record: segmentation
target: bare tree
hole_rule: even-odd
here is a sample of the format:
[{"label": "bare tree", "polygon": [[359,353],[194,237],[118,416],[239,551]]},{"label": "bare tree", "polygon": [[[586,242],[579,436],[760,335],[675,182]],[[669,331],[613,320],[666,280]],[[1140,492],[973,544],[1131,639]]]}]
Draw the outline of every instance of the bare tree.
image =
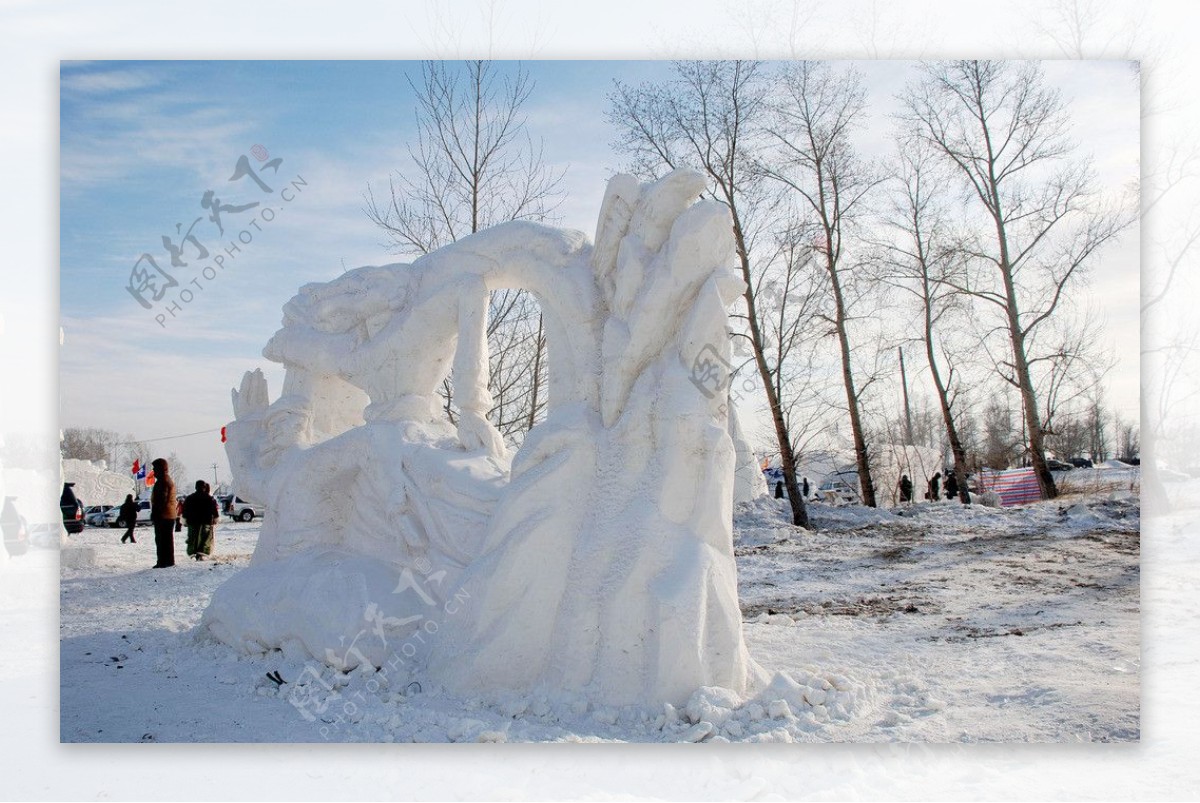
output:
[{"label": "bare tree", "polygon": [[1087,421],[1087,426],[1089,437],[1089,450],[1092,461],[1101,462],[1108,459],[1111,452],[1112,444],[1108,427],[1108,414],[1103,402],[1103,395],[1098,388],[1089,405]]},{"label": "bare tree", "polygon": [[759,63],[746,61],[683,61],[674,63],[675,78],[661,84],[645,84],[635,87],[618,82],[610,98],[608,118],[620,131],[615,147],[630,157],[633,169],[644,177],[655,177],[674,168],[691,167],[702,171],[709,180],[709,195],[730,209],[736,251],[746,288],[744,295],[746,335],[770,410],[794,525],[808,527],[807,509],[796,479],[796,459],[785,415],[777,390],[778,377],[767,358],[768,345],[756,295],[763,267],[752,254],[765,195],[761,178],[754,168],[753,148],[759,135],[757,128],[765,111],[765,92]]},{"label": "bare tree", "polygon": [[[765,359],[772,379],[774,395],[779,401],[798,471],[805,454],[828,439],[837,427],[827,400],[826,376],[820,347],[826,328],[821,312],[827,293],[827,279],[811,248],[812,226],[793,216],[790,222],[773,235],[774,250],[765,253],[754,290],[762,332]],[[738,333],[741,340],[749,341],[749,334]],[[745,321],[747,316],[735,314],[735,318]]]},{"label": "bare tree", "polygon": [[[421,256],[489,226],[511,220],[545,220],[560,203],[563,172],[546,165],[541,147],[528,135],[523,110],[535,87],[523,69],[505,77],[492,62],[476,60],[457,68],[442,62],[424,62],[419,83],[409,80],[416,97],[417,142],[409,147],[412,168],[389,177],[387,192],[378,195],[369,184],[364,197],[366,214],[384,233],[396,253]],[[515,437],[533,425],[545,403],[545,387],[526,388],[524,382],[543,383],[545,338],[537,335],[542,326],[535,302],[523,290],[494,291],[489,307],[490,390],[496,403],[489,416],[504,435]],[[441,389],[447,418],[455,419],[452,388],[449,378]]]},{"label": "bare tree", "polygon": [[906,138],[899,141],[899,150],[892,177],[893,195],[886,223],[899,235],[882,243],[885,277],[914,298],[919,311],[922,344],[941,415],[942,424],[954,461],[954,473],[961,503],[970,504],[966,447],[959,433],[954,408],[959,389],[953,350],[946,345],[943,337],[946,320],[962,305],[963,295],[953,287],[953,282],[963,269],[963,255],[951,229],[943,203],[950,194],[946,177],[937,168],[932,150],[920,139]]},{"label": "bare tree", "polygon": [[982,61],[925,63],[922,77],[905,91],[906,116],[923,139],[933,144],[964,181],[986,224],[980,226],[969,251],[989,269],[958,286],[999,313],[1011,354],[996,366],[1001,376],[1019,391],[1029,452],[1044,497],[1053,498],[1058,493],[1045,456],[1045,431],[1035,384],[1030,348],[1039,328],[1063,313],[1069,295],[1101,247],[1116,238],[1132,217],[1103,208],[1096,198],[1089,163],[1073,158],[1064,103],[1056,92],[1046,88],[1038,65]]},{"label": "bare tree", "polygon": [[535,86],[526,72],[519,70],[510,77],[501,77],[490,61],[470,61],[459,70],[440,62],[432,61],[423,63],[421,84],[410,83],[417,100],[418,141],[409,149],[414,171],[391,176],[388,195],[378,200],[368,186],[366,213],[386,234],[399,253],[423,255],[488,226],[511,220],[543,220],[559,204],[562,173],[544,164],[541,146],[535,146],[525,129],[523,110]]},{"label": "bare tree", "polygon": [[125,435],[122,441],[116,444],[112,452],[109,462],[110,468],[119,473],[131,469],[135,460],[145,465],[152,459],[149,446],[146,442],[134,439],[131,435]]},{"label": "bare tree", "polygon": [[828,279],[831,307],[827,317],[838,343],[844,389],[863,503],[876,507],[876,494],[870,470],[869,452],[862,420],[861,387],[856,386],[849,332],[852,313],[848,290],[854,263],[847,257],[845,233],[855,219],[867,194],[877,183],[854,152],[849,136],[860,121],[865,107],[865,95],[859,76],[850,70],[837,75],[827,64],[804,61],[784,73],[767,132],[773,153],[759,164],[764,173],[795,192],[816,224],[816,236],[813,246]]},{"label": "bare tree", "polygon": [[1140,461],[1140,434],[1138,424],[1125,420],[1119,413],[1114,418],[1114,425],[1116,457],[1125,462]]},{"label": "bare tree", "polygon": [[[494,292],[490,304],[488,329],[490,370],[489,387],[494,403],[489,416],[502,435],[511,440],[517,440],[539,420],[545,412],[547,376],[544,357],[547,346],[541,310],[529,293],[515,291]],[[450,408],[448,415],[454,421],[454,411]]]},{"label": "bare tree", "polygon": [[1048,436],[1047,443],[1054,451],[1059,459],[1069,459],[1087,454],[1089,450],[1090,433],[1087,419],[1084,411],[1073,409],[1063,413],[1058,424],[1052,434]]},{"label": "bare tree", "polygon": [[175,451],[171,451],[166,458],[168,465],[168,471],[175,484],[177,493],[188,493],[187,488],[193,480],[187,467]]},{"label": "bare tree", "polygon": [[110,460],[115,444],[121,439],[116,432],[92,427],[70,427],[64,429],[61,444],[61,451],[64,459],[76,459],[89,461]]},{"label": "bare tree", "polygon": [[1100,317],[1087,312],[1046,323],[1029,345],[1030,363],[1035,379],[1035,389],[1039,400],[1043,432],[1052,435],[1059,429],[1059,411],[1088,405],[1102,393],[1102,381],[1115,364],[1113,358],[1101,348]]},{"label": "bare tree", "polygon": [[1019,460],[1023,451],[1022,440],[1012,420],[1012,412],[1006,400],[994,398],[985,405],[983,415],[983,435],[980,458],[983,465],[996,469],[1006,469]]},{"label": "bare tree", "polygon": [[115,431],[92,427],[69,427],[64,429],[60,446],[62,457],[66,459],[77,459],[89,461],[106,461],[109,470],[120,473],[131,468],[136,459],[148,464],[150,458],[148,445],[128,434],[120,435]]}]

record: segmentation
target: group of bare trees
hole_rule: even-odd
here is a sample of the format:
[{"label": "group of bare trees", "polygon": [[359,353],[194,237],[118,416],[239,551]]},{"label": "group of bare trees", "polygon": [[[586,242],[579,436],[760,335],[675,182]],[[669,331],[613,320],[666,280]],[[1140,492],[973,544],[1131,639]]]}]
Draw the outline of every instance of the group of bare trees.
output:
[{"label": "group of bare trees", "polygon": [[[877,119],[871,148],[861,147],[871,112],[862,76],[851,67],[817,62],[687,61],[673,63],[669,78],[634,86],[615,82],[607,112],[625,168],[648,180],[680,167],[696,168],[708,178],[708,195],[729,207],[739,269],[747,287],[734,314],[734,354],[746,357],[736,370],[756,379],[772,425],[795,525],[809,523],[796,474],[804,453],[815,443],[843,437],[853,447],[864,503],[874,505],[879,497],[870,470],[873,450],[886,439],[915,442],[909,390],[933,401],[938,434],[927,436],[952,456],[962,500],[968,503],[966,473],[982,452],[1033,465],[1046,498],[1057,494],[1046,450],[1063,447],[1083,400],[1097,396],[1106,364],[1077,289],[1099,252],[1133,220],[1130,205],[1102,197],[1090,166],[1072,139],[1069,109],[1035,64],[977,61],[922,64],[897,98],[902,111],[891,119],[891,153],[880,154]],[[366,212],[400,252],[420,255],[498,221],[547,218],[559,201],[562,174],[550,169],[526,129],[522,109],[534,88],[525,71],[501,74],[485,61],[461,65],[426,64],[416,82],[418,139],[410,149],[412,167],[393,176],[385,195],[368,188]],[[539,310],[525,292],[501,291],[493,295],[488,333],[492,364],[493,421],[514,441],[536,422],[545,403],[544,336]],[[913,364],[898,393],[894,388],[905,347]],[[896,436],[893,411],[902,392],[907,421]],[[447,416],[454,417],[452,388],[444,387]],[[1137,429],[1120,434],[1130,447]]]},{"label": "group of bare trees", "polygon": [[[1071,141],[1069,110],[1036,65],[978,61],[924,63],[901,95],[892,156],[867,160],[857,146],[868,112],[863,80],[852,68],[805,61],[777,68],[751,62],[680,62],[669,81],[632,87],[617,83],[608,115],[622,133],[617,145],[634,169],[649,178],[681,165],[699,168],[709,176],[711,196],[729,205],[746,289],[743,327],[773,420],[786,486],[794,500],[798,432],[811,431],[812,421],[799,422],[781,381],[798,364],[813,369],[813,349],[825,348],[827,372],[837,370],[842,398],[809,415],[841,418],[849,429],[864,503],[874,506],[877,496],[870,469],[873,446],[889,429],[877,422],[896,401],[886,397],[896,342],[916,342],[925,360],[920,382],[935,397],[962,500],[967,503],[968,437],[978,431],[962,401],[999,380],[1017,395],[1021,443],[1004,445],[1014,459],[1032,463],[1046,498],[1057,493],[1047,462],[1047,438],[1053,437],[1056,415],[1099,385],[1105,362],[1076,289],[1099,252],[1133,220],[1130,205],[1099,198],[1093,170]],[[1014,429],[1008,409],[987,410],[983,429],[988,439],[1011,441]],[[793,502],[794,521],[804,524],[802,503]],[[912,441],[911,415],[901,440]]]},{"label": "group of bare trees", "polygon": [[135,459],[144,459],[147,453],[145,444],[136,440],[130,435],[121,435],[115,431],[92,427],[71,427],[63,430],[60,448],[64,459],[77,459],[94,462],[105,461],[111,469],[119,471],[121,466],[131,467]]},{"label": "group of bare trees", "polygon": [[[138,440],[128,434],[123,435],[113,430],[91,427],[70,427],[63,430],[60,446],[61,456],[65,459],[77,459],[91,462],[104,461],[110,471],[120,474],[129,472],[134,462],[138,461],[149,468],[149,461],[163,454],[157,451],[152,452],[147,442]],[[188,470],[175,451],[171,451],[166,455],[172,476],[178,487],[182,488],[188,480]]]},{"label": "group of bare trees", "polygon": [[1008,343],[1005,355],[994,362],[998,372],[1019,394],[1031,461],[1046,499],[1058,493],[1046,460],[1045,436],[1051,428],[1049,410],[1089,362],[1086,351],[1093,341],[1069,314],[1073,291],[1097,252],[1133,221],[1132,210],[1108,207],[1095,199],[1095,178],[1087,160],[1074,158],[1067,110],[1059,95],[1046,87],[1039,66],[1029,63],[963,61],[923,66],[923,78],[904,95],[908,121],[917,136],[948,162],[968,187],[984,224],[967,234],[964,251],[981,270],[967,272],[961,281],[949,282],[957,290],[994,309]]}]

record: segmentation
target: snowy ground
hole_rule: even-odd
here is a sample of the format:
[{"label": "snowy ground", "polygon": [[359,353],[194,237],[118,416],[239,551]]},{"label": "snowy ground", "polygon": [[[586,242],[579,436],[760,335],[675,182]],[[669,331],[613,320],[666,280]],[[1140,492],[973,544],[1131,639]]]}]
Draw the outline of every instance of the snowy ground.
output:
[{"label": "snowy ground", "polygon": [[[574,698],[513,698],[490,704],[444,696],[395,673],[316,674],[300,656],[239,657],[195,627],[214,588],[249,562],[259,524],[220,524],[217,560],[154,571],[152,533],[143,529],[137,545],[119,544],[120,530],[89,529],[72,540],[96,547],[95,567],[62,570],[60,621],[61,740],[65,742],[582,741],[1127,741],[1139,739],[1139,508],[1135,497],[1114,484],[1067,500],[1010,510],[925,503],[899,513],[813,505],[816,534],[788,527],[781,503],[767,499],[738,511],[735,532],[746,636],[753,657],[770,672],[786,672],[754,698],[740,702],[717,690],[695,696],[686,710],[598,709]],[[279,687],[265,676],[276,670],[287,683]]]}]

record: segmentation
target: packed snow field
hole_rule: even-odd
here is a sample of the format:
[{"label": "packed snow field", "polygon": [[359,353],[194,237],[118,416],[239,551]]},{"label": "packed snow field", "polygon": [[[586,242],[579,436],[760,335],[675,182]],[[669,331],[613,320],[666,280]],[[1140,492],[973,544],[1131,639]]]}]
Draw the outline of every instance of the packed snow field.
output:
[{"label": "packed snow field", "polygon": [[243,656],[202,632],[199,619],[214,589],[250,562],[260,523],[219,525],[215,560],[153,571],[153,533],[142,528],[137,545],[119,544],[121,530],[89,529],[71,540],[96,547],[96,566],[61,571],[61,738],[63,742],[584,741],[1126,741],[1139,739],[1139,507],[1135,495],[1117,490],[1013,509],[923,503],[896,511],[812,505],[816,533],[790,527],[782,500],[764,499],[738,507],[734,524],[741,601],[751,656],[768,672],[769,684],[745,700],[719,687],[700,689],[682,709],[598,708],[578,696],[517,696],[487,701],[449,696],[399,665],[342,674],[298,655]]}]

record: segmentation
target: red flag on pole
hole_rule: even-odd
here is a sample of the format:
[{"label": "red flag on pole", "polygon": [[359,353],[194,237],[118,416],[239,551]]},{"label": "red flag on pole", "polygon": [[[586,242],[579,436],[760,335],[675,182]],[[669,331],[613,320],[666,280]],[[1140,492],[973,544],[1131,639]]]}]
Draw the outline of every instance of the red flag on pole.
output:
[{"label": "red flag on pole", "polygon": [[222,425],[220,432],[220,438],[222,443],[226,443],[226,427]]},{"label": "red flag on pole", "polygon": [[132,474],[136,475],[139,473],[140,463],[139,459],[135,459],[131,471]]}]

